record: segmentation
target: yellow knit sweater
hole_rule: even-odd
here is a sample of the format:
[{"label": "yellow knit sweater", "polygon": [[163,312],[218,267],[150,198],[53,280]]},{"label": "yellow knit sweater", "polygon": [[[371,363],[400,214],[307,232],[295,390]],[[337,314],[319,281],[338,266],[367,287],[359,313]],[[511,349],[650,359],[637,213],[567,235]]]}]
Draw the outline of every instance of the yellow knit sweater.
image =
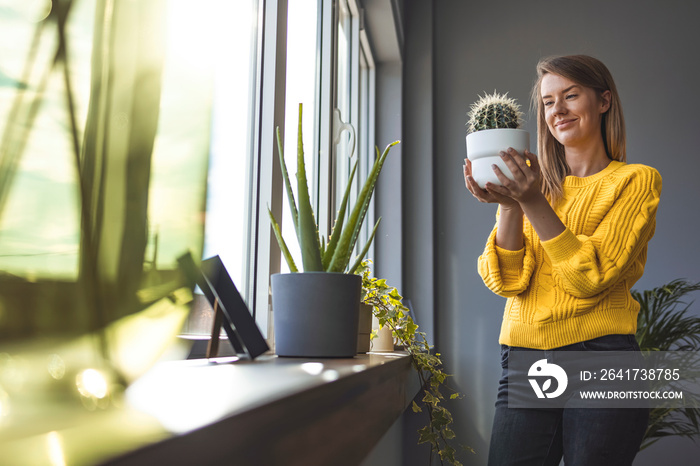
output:
[{"label": "yellow knit sweater", "polygon": [[504,250],[495,244],[496,226],[491,233],[484,251],[478,262],[478,271],[488,288],[507,299],[499,340],[501,344],[539,349],[550,349],[610,334],[635,334],[639,304],[631,296],[630,289],[642,275],[647,255],[647,244],[654,234],[656,213],[662,184],[661,177],[655,169],[642,165],[612,161],[605,169],[594,175],[582,178],[567,176],[563,184],[564,195],[554,210],[567,228],[561,235],[547,241],[541,242],[531,224],[524,218],[524,247],[518,251]]}]

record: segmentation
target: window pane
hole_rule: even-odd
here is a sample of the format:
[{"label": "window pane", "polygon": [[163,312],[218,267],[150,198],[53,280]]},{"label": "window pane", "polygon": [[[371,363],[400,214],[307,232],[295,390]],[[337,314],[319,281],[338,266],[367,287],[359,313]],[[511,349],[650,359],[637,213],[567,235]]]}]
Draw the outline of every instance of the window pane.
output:
[{"label": "window pane", "polygon": [[[80,229],[76,163],[70,134],[67,125],[64,84],[60,72],[50,72],[52,56],[57,45],[55,27],[47,23],[32,56],[32,36],[50,11],[45,2],[13,2],[0,9],[0,131],[2,135],[0,151],[0,269],[11,274],[66,279],[76,279],[78,272]],[[73,83],[73,95],[78,138],[82,139],[90,91],[90,60],[94,3],[83,1],[74,8],[65,34],[70,46],[68,71]],[[40,105],[33,118],[29,109],[32,100]],[[41,91],[41,81],[48,74],[46,90]],[[31,61],[33,65],[29,74],[24,74]]]},{"label": "window pane", "polygon": [[[297,145],[297,135],[299,103],[303,104],[303,138],[306,172],[313,201],[317,197],[313,194],[317,185],[313,177],[317,160],[318,145],[316,140],[318,132],[316,121],[317,110],[318,40],[318,2],[307,0],[289,0],[288,12],[286,89],[284,150],[285,160],[296,199]],[[302,269],[301,256],[285,192],[283,207],[282,234],[298,268]],[[282,260],[281,268],[282,272],[288,272],[289,268],[286,261]]]},{"label": "window pane", "polygon": [[206,226],[204,258],[219,255],[237,287],[244,297],[248,287],[247,256],[250,227],[250,200],[252,147],[254,91],[256,74],[257,0],[237,0],[236,2],[220,1],[211,16],[213,35],[209,46],[212,54],[217,56],[212,121],[211,146],[208,184]]},{"label": "window pane", "polygon": [[[343,122],[352,122],[351,105],[351,81],[350,77],[352,60],[351,49],[352,40],[351,15],[346,0],[340,0],[337,30],[337,51],[336,107],[340,112]],[[357,158],[351,158],[351,146],[349,133],[345,131],[341,134],[340,141],[335,147],[335,160],[336,164],[335,175],[335,199],[336,211],[340,206],[352,165]],[[357,194],[357,188],[351,194],[349,203],[353,204]],[[355,187],[359,181],[359,173],[355,173]]]},{"label": "window pane", "polygon": [[[201,255],[211,112],[211,64],[215,58],[207,52],[213,2],[205,2],[194,13],[188,0],[109,3],[86,0],[71,2],[8,2],[0,10],[0,171],[0,319],[0,339],[77,334],[102,328],[117,320],[156,306],[166,315],[173,311],[173,326],[188,311],[183,300],[163,298],[181,287],[177,259],[186,252]],[[58,24],[67,17],[65,43]],[[60,14],[60,9],[70,7],[70,15]],[[47,7],[43,16],[37,15],[39,7]]]},{"label": "window pane", "polygon": [[[374,148],[370,139],[370,113],[371,109],[370,100],[370,70],[365,55],[364,50],[360,50],[359,94],[359,106],[357,154],[359,162],[358,167],[359,180],[365,180],[375,156]],[[361,249],[368,240],[374,225],[375,220],[374,211],[374,201],[372,200],[364,223],[361,231],[358,243],[358,255]],[[372,245],[367,257],[373,258],[373,245]]]},{"label": "window pane", "polygon": [[[203,260],[218,254],[244,300],[250,302],[249,292],[251,236],[251,200],[255,91],[257,63],[257,40],[258,0],[252,0],[208,0],[197,4],[197,10],[205,10],[205,21],[197,31],[206,46],[191,50],[191,60],[197,60],[204,55],[210,58],[213,76],[210,141]],[[215,311],[197,288],[193,308],[181,335],[191,338],[210,336]],[[179,34],[182,42],[180,54],[191,38],[184,32],[192,29],[191,13],[192,3],[185,0],[181,5],[181,20],[172,29],[174,34]],[[227,338],[222,329],[222,338]],[[176,47],[172,53],[179,53]]]}]

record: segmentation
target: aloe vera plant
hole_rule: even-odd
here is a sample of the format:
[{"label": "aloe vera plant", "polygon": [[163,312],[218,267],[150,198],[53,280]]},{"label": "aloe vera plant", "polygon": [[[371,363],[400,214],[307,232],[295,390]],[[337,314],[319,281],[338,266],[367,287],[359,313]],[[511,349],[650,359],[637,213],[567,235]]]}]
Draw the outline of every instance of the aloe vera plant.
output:
[{"label": "aloe vera plant", "polygon": [[468,132],[470,133],[487,129],[507,128],[516,129],[521,126],[523,114],[520,110],[520,106],[515,99],[507,97],[507,93],[503,94],[499,94],[494,90],[494,94],[485,94],[472,104],[468,117]]},{"label": "aloe vera plant", "polygon": [[[377,147],[377,157],[361,190],[354,205],[347,216],[350,191],[358,163],[353,166],[332,232],[327,242],[320,234],[311,203],[305,166],[302,138],[302,104],[299,108],[297,155],[297,187],[298,201],[295,199],[284,158],[280,133],[277,127],[277,144],[281,168],[294,227],[301,251],[303,272],[321,271],[340,273],[353,273],[358,269],[374,238],[380,219],[378,219],[367,242],[353,264],[349,266],[356,243],[381,169],[391,148],[401,141],[395,141],[389,144],[381,155]],[[291,272],[299,272],[282,235],[279,225],[268,207],[268,212],[277,241]]]}]

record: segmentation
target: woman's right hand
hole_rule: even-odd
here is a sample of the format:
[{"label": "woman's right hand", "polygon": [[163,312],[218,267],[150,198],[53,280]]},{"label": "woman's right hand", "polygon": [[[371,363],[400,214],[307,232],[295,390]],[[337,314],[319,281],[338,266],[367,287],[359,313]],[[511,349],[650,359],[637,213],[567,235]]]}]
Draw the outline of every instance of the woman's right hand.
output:
[{"label": "woman's right hand", "polygon": [[486,203],[496,203],[500,204],[502,208],[509,209],[520,208],[519,204],[516,200],[512,198],[488,189],[489,183],[486,184],[486,189],[480,188],[472,176],[471,161],[467,158],[465,158],[465,163],[463,167],[464,171],[465,185],[470,192],[479,202]]},{"label": "woman's right hand", "polygon": [[486,183],[486,190],[479,187],[472,175],[471,166],[471,162],[465,158],[464,173],[466,187],[479,202],[486,203],[500,203],[500,212],[495,242],[501,248],[514,251],[520,250],[523,246],[523,211],[518,202],[512,198],[489,189],[490,183]]}]

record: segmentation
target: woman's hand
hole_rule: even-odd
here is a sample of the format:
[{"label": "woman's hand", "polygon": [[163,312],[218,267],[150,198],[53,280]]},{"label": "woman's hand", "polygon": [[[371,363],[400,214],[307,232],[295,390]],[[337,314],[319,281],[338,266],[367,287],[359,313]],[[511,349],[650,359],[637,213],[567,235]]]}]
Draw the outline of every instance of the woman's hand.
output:
[{"label": "woman's hand", "polygon": [[495,241],[498,246],[505,249],[516,251],[521,249],[523,245],[523,212],[518,202],[513,198],[498,192],[493,189],[496,186],[488,182],[485,189],[480,188],[472,176],[471,163],[468,159],[465,159],[464,171],[465,183],[467,188],[478,201],[486,203],[500,203],[500,213],[498,223],[498,228]]},{"label": "woman's hand", "polygon": [[464,172],[465,184],[467,188],[478,201],[484,203],[499,203],[504,208],[519,208],[518,202],[513,198],[490,189],[495,186],[488,182],[485,189],[480,188],[472,176],[471,165],[471,161],[469,159],[465,159]]},{"label": "woman's hand", "polygon": [[494,171],[503,186],[498,186],[486,183],[487,191],[514,199],[527,217],[541,240],[545,241],[554,238],[563,232],[566,228],[552,208],[540,188],[540,167],[535,155],[526,150],[522,156],[510,147],[507,152],[501,152],[501,156],[513,174],[514,180],[508,178],[494,165]]},{"label": "woman's hand", "polygon": [[524,203],[539,199],[542,195],[540,185],[540,167],[536,156],[525,149],[522,155],[512,148],[500,153],[501,157],[512,173],[514,179],[512,180],[505,176],[501,170],[494,164],[494,171],[503,186],[499,186],[489,183],[486,184],[486,190],[494,195],[505,197],[512,199],[519,203],[522,207]]}]

